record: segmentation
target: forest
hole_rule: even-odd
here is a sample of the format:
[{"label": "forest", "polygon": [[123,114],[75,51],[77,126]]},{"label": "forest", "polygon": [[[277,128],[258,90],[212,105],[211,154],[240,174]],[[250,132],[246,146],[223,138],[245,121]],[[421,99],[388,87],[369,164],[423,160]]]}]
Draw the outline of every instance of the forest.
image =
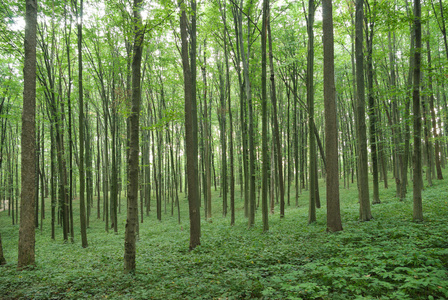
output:
[{"label": "forest", "polygon": [[448,298],[448,191],[446,185],[448,150],[448,45],[446,27],[448,2],[444,0],[151,0],[84,1],[80,0],[0,0],[0,26],[0,299],[443,299]]}]

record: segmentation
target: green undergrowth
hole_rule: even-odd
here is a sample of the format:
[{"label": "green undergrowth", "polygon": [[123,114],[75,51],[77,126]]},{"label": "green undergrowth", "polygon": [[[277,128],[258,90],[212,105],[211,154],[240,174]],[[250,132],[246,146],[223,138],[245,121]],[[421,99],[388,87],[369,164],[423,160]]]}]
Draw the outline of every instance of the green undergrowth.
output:
[{"label": "green undergrowth", "polygon": [[[221,217],[221,199],[217,193],[214,198],[214,218],[209,222],[202,221],[201,245],[192,251],[188,251],[188,238],[187,201],[182,197],[182,223],[178,225],[176,216],[164,213],[162,222],[157,221],[153,212],[140,225],[140,236],[137,245],[137,272],[133,275],[123,275],[124,230],[125,213],[120,214],[118,234],[106,233],[102,220],[92,219],[88,232],[89,248],[83,249],[80,244],[79,229],[75,226],[75,244],[63,243],[60,227],[55,241],[50,240],[50,219],[44,221],[43,231],[36,231],[36,267],[31,270],[16,271],[18,227],[10,225],[11,221],[6,212],[0,213],[0,228],[7,265],[0,268],[0,299],[234,299],[448,299],[448,191],[445,181],[438,181],[423,193],[425,222],[412,223],[412,193],[403,203],[394,197],[394,187],[381,191],[382,204],[372,206],[373,221],[359,223],[356,185],[349,190],[341,189],[341,206],[344,231],[336,234],[325,233],[325,205],[318,211],[316,224],[307,225],[307,195],[300,196],[299,207],[288,206],[284,220],[276,214],[270,217],[270,229],[267,234],[261,231],[261,211],[257,212],[256,226],[248,230],[240,198],[235,226],[229,227],[230,217]],[[325,203],[325,194],[322,188],[321,197]]]}]

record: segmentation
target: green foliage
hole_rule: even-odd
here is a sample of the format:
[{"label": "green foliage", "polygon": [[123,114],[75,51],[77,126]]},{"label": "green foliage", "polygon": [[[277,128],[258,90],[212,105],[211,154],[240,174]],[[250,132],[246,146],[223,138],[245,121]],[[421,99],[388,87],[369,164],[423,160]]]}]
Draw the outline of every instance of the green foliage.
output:
[{"label": "green foliage", "polygon": [[[238,212],[235,226],[230,227],[228,218],[216,218],[202,225],[202,244],[192,252],[188,251],[188,222],[177,224],[177,218],[166,216],[161,223],[152,216],[146,217],[140,227],[140,236],[137,246],[137,271],[135,276],[122,275],[125,215],[119,215],[119,234],[106,234],[101,220],[92,220],[88,231],[90,246],[84,250],[79,244],[63,244],[59,227],[56,242],[49,239],[50,220],[44,220],[44,230],[36,236],[37,265],[34,270],[16,271],[18,227],[11,226],[6,211],[0,214],[4,251],[8,264],[0,269],[0,298],[32,299],[77,299],[81,298],[138,299],[359,299],[442,299],[448,297],[448,243],[445,236],[448,231],[447,192],[442,181],[424,191],[425,223],[412,223],[412,201],[399,202],[391,189],[382,191],[382,204],[372,207],[375,219],[369,222],[358,223],[357,189],[341,190],[344,231],[336,234],[326,234],[324,208],[318,211],[318,222],[312,226],[306,225],[306,194],[301,199],[300,208],[287,208],[285,219],[271,218],[270,231],[264,234],[259,226],[248,230],[243,216],[242,199],[237,199]],[[181,200],[181,210],[184,220],[187,213],[187,201]],[[215,207],[218,211],[220,197],[214,194]]]}]

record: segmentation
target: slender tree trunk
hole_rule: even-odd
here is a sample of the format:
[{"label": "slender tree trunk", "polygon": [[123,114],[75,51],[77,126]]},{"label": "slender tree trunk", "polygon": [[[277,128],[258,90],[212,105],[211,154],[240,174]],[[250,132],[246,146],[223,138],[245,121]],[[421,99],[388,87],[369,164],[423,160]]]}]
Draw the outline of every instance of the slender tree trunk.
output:
[{"label": "slender tree trunk", "polygon": [[24,51],[25,55],[24,64],[24,81],[23,104],[22,116],[21,155],[22,176],[21,181],[22,190],[21,201],[19,236],[18,251],[18,268],[21,269],[35,264],[35,230],[34,223],[35,213],[34,209],[35,203],[35,153],[36,142],[35,137],[36,91],[36,51],[37,5],[37,0],[26,0],[26,18],[25,39],[24,43],[25,47]]},{"label": "slender tree trunk", "polygon": [[360,207],[360,221],[369,221],[372,217],[370,207],[368,176],[368,172],[367,141],[365,115],[365,97],[364,74],[363,35],[363,22],[364,18],[363,7],[363,0],[356,0],[356,5],[355,28],[356,34],[355,41],[356,63],[357,100],[356,108],[357,128],[358,152],[358,184]]},{"label": "slender tree trunk", "polygon": [[[275,75],[273,58],[272,41],[270,21],[270,12],[268,18],[268,25],[267,23],[269,46],[269,61],[271,76],[270,74],[271,88],[271,97],[273,112],[274,133],[273,134],[275,141],[275,145],[277,152],[277,156],[278,176],[279,180],[280,200],[280,218],[283,218],[285,213],[284,187],[283,168],[283,159],[280,139],[281,135],[279,127],[277,107],[277,100],[275,80]],[[289,110],[288,115],[289,117]]]},{"label": "slender tree trunk", "polygon": [[51,195],[50,193],[51,201],[51,239],[55,241],[55,236],[56,202],[56,178],[55,180],[56,174],[56,157],[55,153],[56,149],[55,145],[54,130],[52,124],[50,127],[50,137],[51,141],[50,156],[51,159],[50,164],[51,174],[50,181]]},{"label": "slender tree trunk", "polygon": [[3,265],[7,264],[6,263],[6,260],[3,253],[2,241],[1,236],[1,232],[0,234],[0,266]]},{"label": "slender tree trunk", "polygon": [[269,163],[268,150],[268,131],[267,127],[268,123],[267,114],[267,85],[266,81],[267,71],[267,51],[266,47],[267,43],[267,31],[269,4],[269,0],[263,0],[262,15],[262,23],[261,46],[262,59],[261,63],[262,71],[261,77],[262,93],[261,101],[262,111],[262,177],[262,209],[263,231],[265,232],[269,230],[268,215],[268,167]]},{"label": "slender tree trunk", "polygon": [[307,69],[307,94],[308,116],[309,138],[309,180],[310,184],[309,193],[310,197],[309,200],[308,223],[312,223],[316,221],[316,191],[317,187],[316,166],[317,156],[314,131],[314,29],[313,31],[314,22],[315,4],[314,0],[309,0],[307,24],[308,40]]},{"label": "slender tree trunk", "polygon": [[127,198],[127,218],[125,230],[124,272],[134,274],[136,267],[136,228],[138,220],[138,199],[139,177],[139,119],[141,96],[141,65],[144,33],[140,11],[143,0],[134,0],[133,10],[134,36],[134,41],[132,67],[132,95],[131,114],[129,118],[130,123],[129,156],[128,178],[129,178]]},{"label": "slender tree trunk", "polygon": [[422,33],[421,30],[421,5],[420,0],[414,0],[414,25],[415,39],[414,62],[415,63],[413,77],[413,108],[414,150],[413,159],[414,163],[413,176],[413,220],[417,222],[423,221],[422,196],[423,181],[422,178],[422,168],[421,145],[421,128],[422,124],[420,106],[421,108],[420,93],[421,65]]},{"label": "slender tree trunk", "polygon": [[369,22],[366,21],[367,27],[366,33],[367,53],[367,65],[368,87],[368,110],[370,125],[369,127],[370,131],[370,150],[372,162],[373,178],[373,199],[372,203],[377,204],[381,203],[379,196],[378,160],[377,143],[377,129],[376,131],[377,123],[377,116],[376,112],[374,92],[373,87],[373,78],[374,74],[373,65],[373,46],[374,26],[376,15],[376,0],[373,5],[374,5],[373,9],[369,7],[371,16]]},{"label": "slender tree trunk", "polygon": [[78,78],[79,88],[79,98],[78,102],[79,108],[79,164],[80,196],[79,195],[80,206],[80,223],[81,233],[82,247],[85,248],[88,246],[86,227],[87,228],[86,216],[85,197],[85,179],[84,156],[84,147],[85,143],[84,136],[84,121],[83,76],[82,51],[82,33],[83,11],[83,0],[80,0],[80,5],[78,17],[78,26],[77,24],[78,32],[78,69],[79,73]]},{"label": "slender tree trunk", "polygon": [[428,37],[426,41],[427,49],[427,61],[429,70],[428,75],[428,80],[429,98],[429,102],[431,117],[432,127],[434,142],[434,159],[436,167],[437,173],[437,179],[442,180],[443,178],[440,155],[440,146],[437,128],[437,121],[435,112],[434,101],[434,94],[432,80],[433,80],[432,75],[432,64],[431,57],[430,38],[429,40],[430,35],[430,31],[428,28]]}]

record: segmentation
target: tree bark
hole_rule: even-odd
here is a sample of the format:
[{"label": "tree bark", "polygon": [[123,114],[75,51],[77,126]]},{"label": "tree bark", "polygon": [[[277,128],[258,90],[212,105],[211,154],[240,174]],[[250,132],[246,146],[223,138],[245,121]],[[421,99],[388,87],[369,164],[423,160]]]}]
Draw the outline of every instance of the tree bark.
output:
[{"label": "tree bark", "polygon": [[6,260],[3,253],[2,241],[1,236],[1,232],[0,234],[0,266],[3,265],[7,264],[6,263]]},{"label": "tree bark", "polygon": [[21,201],[19,236],[18,251],[18,269],[35,265],[35,230],[34,223],[35,213],[34,209],[35,203],[35,195],[36,191],[35,186],[35,159],[36,155],[35,151],[36,145],[35,133],[36,95],[36,49],[37,15],[37,0],[26,0],[26,22],[24,46],[25,59],[24,62],[24,81],[23,104],[22,116],[21,153],[21,159],[22,173],[21,184],[22,188]]},{"label": "tree bark", "polygon": [[141,66],[144,32],[140,11],[143,0],[134,0],[133,10],[134,36],[133,56],[132,65],[132,99],[130,120],[129,157],[128,178],[129,178],[127,198],[127,219],[125,231],[124,272],[134,274],[136,267],[136,228],[138,220],[138,199],[139,177],[139,119],[141,96],[141,90],[140,86],[141,76]]},{"label": "tree bark", "polygon": [[[277,152],[278,177],[279,179],[280,201],[280,218],[283,218],[285,214],[284,186],[283,167],[283,161],[281,145],[280,137],[281,135],[279,127],[277,107],[277,99],[275,81],[275,75],[273,58],[272,41],[270,21],[270,12],[268,18],[267,31],[268,29],[269,51],[269,57],[271,89],[271,99],[273,111],[274,134],[275,145]],[[289,116],[289,109],[288,111],[288,118]],[[288,124],[289,127],[289,121]]]},{"label": "tree bark", "polygon": [[334,65],[334,46],[333,25],[332,0],[322,0],[323,16],[323,30],[324,64],[324,92],[325,124],[326,148],[325,155],[327,159],[327,166],[326,171],[327,175],[326,184],[327,212],[327,231],[332,232],[341,231],[342,227],[339,198],[339,181],[338,158],[338,132],[337,119],[336,96]]},{"label": "tree bark", "polygon": [[308,223],[312,223],[316,221],[316,198],[317,196],[316,191],[317,187],[316,164],[317,158],[316,143],[316,139],[313,133],[314,129],[314,32],[313,28],[314,24],[315,4],[314,0],[309,0],[307,24],[308,40],[307,69],[307,77],[306,81],[307,93],[308,117],[309,139],[309,181],[310,185],[309,192],[309,200]]},{"label": "tree bark", "polygon": [[423,221],[422,196],[423,181],[422,178],[422,168],[421,145],[421,132],[422,128],[420,94],[421,63],[422,36],[421,27],[421,5],[420,0],[414,0],[414,21],[415,43],[414,57],[413,90],[413,112],[414,146],[413,160],[414,164],[413,175],[413,220],[417,222]]},{"label": "tree bark", "polygon": [[261,99],[262,113],[262,183],[262,211],[263,231],[265,232],[269,230],[268,215],[268,167],[269,164],[268,153],[267,114],[267,89],[266,85],[267,61],[266,51],[267,31],[267,22],[269,6],[269,0],[263,0],[262,15],[262,23],[261,46],[262,59],[261,63],[262,67],[261,81],[262,89],[261,93],[262,95]]},{"label": "tree bark", "polygon": [[183,68],[184,84],[185,110],[185,135],[187,159],[188,195],[190,223],[190,242],[189,249],[192,250],[200,244],[200,217],[199,202],[198,179],[198,159],[197,126],[196,87],[196,48],[196,21],[195,17],[196,11],[196,2],[193,0],[191,2],[192,18],[190,26],[191,32],[190,38],[191,44],[191,51],[189,54],[189,45],[188,40],[186,7],[180,3],[181,9],[180,25],[181,33],[181,52]]},{"label": "tree bark", "polygon": [[370,207],[369,193],[368,172],[367,141],[365,115],[365,93],[364,74],[363,35],[363,22],[364,18],[363,7],[363,0],[356,0],[355,31],[356,32],[355,41],[356,69],[357,97],[356,109],[358,149],[358,185],[360,208],[360,221],[369,221],[372,217]]},{"label": "tree bark", "polygon": [[82,53],[82,32],[83,10],[83,0],[81,0],[80,5],[78,17],[78,69],[79,73],[78,80],[79,85],[78,89],[79,99],[78,103],[79,107],[79,166],[80,194],[79,199],[80,203],[80,221],[81,235],[82,247],[85,248],[88,246],[87,235],[86,226],[87,228],[86,219],[85,194],[85,179],[84,156],[84,147],[85,143],[84,136],[84,117],[83,82],[83,76]]},{"label": "tree bark", "polygon": [[374,26],[376,15],[376,3],[374,0],[374,6],[371,10],[369,5],[370,15],[370,20],[366,21],[367,27],[366,33],[367,51],[367,65],[368,87],[368,111],[370,124],[369,128],[370,132],[370,151],[372,162],[373,184],[373,199],[372,203],[377,204],[381,203],[379,196],[379,182],[377,142],[377,118],[373,85],[373,78],[374,74],[373,65],[373,46]]}]

